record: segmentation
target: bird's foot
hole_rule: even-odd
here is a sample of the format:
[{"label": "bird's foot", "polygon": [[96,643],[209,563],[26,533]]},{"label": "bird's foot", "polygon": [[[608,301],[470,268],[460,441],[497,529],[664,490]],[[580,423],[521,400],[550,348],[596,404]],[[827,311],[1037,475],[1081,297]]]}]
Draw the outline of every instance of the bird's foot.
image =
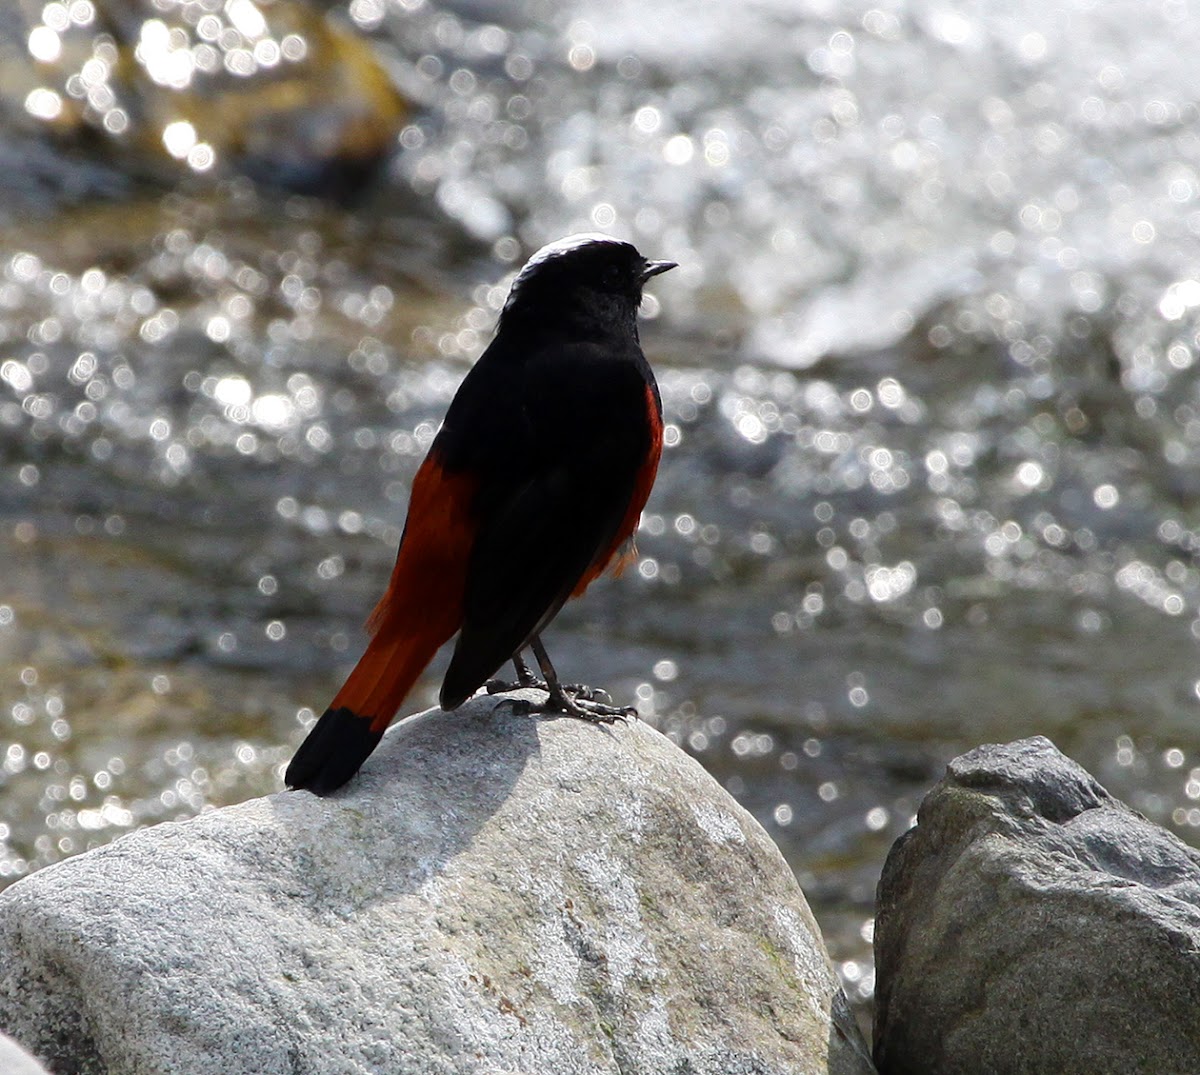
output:
[{"label": "bird's foot", "polygon": [[551,693],[544,708],[545,712],[558,713],[592,723],[610,724],[638,718],[637,708],[630,706],[615,706],[611,704],[611,697],[605,690],[578,684],[563,686],[560,691]]},{"label": "bird's foot", "polygon": [[550,691],[550,687],[545,680],[537,678],[519,652],[512,656],[513,667],[516,674],[516,680],[512,682],[503,680],[497,677],[486,682],[484,686],[488,694],[506,693],[518,689],[531,688]]},{"label": "bird's foot", "polygon": [[537,677],[532,671],[519,652],[511,657],[516,677],[516,681],[506,681],[498,677],[486,682],[485,687],[488,694],[506,693],[518,689],[530,688],[546,690],[550,689],[546,681]]},{"label": "bird's foot", "polygon": [[585,684],[563,684],[562,691],[566,694],[579,699],[607,704],[611,704],[612,700],[611,695],[602,688],[594,688]]},{"label": "bird's foot", "polygon": [[631,706],[621,707],[612,705],[610,696],[604,690],[583,685],[568,685],[556,692],[552,689],[548,690],[549,697],[541,704],[524,699],[513,699],[510,703],[514,712],[522,714],[541,713],[566,716],[596,724],[612,724],[638,718],[637,708]]}]

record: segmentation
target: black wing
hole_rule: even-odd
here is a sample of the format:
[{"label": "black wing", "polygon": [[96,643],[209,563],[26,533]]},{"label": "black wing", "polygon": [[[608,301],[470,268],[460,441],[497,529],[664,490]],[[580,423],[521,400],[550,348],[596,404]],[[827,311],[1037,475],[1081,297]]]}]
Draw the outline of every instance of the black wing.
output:
[{"label": "black wing", "polygon": [[[651,448],[652,434],[647,403],[648,368],[635,344],[625,353],[594,345],[559,345],[505,370],[508,382],[498,394],[512,403],[505,430],[489,429],[493,458],[471,467],[485,476],[477,494],[479,527],[467,576],[463,626],[442,687],[441,704],[454,709],[552,620],[598,555],[611,546],[631,503],[639,473]],[[464,444],[475,440],[463,429]],[[495,410],[483,421],[492,426]]]}]

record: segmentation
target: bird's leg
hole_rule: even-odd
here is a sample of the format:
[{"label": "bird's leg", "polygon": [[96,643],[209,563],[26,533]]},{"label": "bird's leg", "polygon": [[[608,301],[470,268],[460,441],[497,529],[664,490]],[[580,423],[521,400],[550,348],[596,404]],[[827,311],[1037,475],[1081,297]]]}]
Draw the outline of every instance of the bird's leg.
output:
[{"label": "bird's leg", "polygon": [[504,693],[517,689],[526,688],[547,689],[547,684],[535,676],[521,655],[520,650],[511,657],[516,676],[516,682],[509,682],[499,678],[492,679],[485,684],[485,688],[489,694]]},{"label": "bird's leg", "polygon": [[540,689],[546,689],[545,681],[540,680],[534,675],[519,651],[513,655],[512,660],[517,677],[517,684],[522,687],[534,687]]},{"label": "bird's leg", "polygon": [[590,722],[607,724],[637,716],[637,711],[632,707],[618,707],[605,704],[596,699],[597,692],[587,687],[573,685],[565,689],[561,684],[547,652],[539,637],[535,634],[530,641],[530,647],[545,678],[549,697],[545,711],[557,712]]}]

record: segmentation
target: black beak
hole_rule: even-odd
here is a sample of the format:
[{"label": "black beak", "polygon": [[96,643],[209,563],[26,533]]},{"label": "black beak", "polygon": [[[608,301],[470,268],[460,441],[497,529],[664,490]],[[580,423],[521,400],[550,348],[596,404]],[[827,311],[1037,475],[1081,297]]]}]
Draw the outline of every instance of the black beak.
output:
[{"label": "black beak", "polygon": [[677,267],[678,263],[664,260],[665,261],[647,261],[644,266],[638,282],[643,284],[650,278],[659,275]]}]

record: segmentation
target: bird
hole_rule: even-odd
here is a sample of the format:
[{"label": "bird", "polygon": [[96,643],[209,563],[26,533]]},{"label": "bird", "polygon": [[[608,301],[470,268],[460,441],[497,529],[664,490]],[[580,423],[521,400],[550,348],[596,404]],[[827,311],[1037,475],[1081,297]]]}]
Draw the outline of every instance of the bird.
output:
[{"label": "bird", "polygon": [[[464,378],[413,481],[405,524],[387,589],[366,622],[370,639],[364,653],[290,762],[284,777],[288,787],[328,796],[350,780],[377,745],[417,679],[443,644],[458,634],[438,696],[442,710],[454,710],[512,661],[519,686],[543,686],[549,694],[543,710],[606,724],[637,712],[604,704],[602,692],[561,684],[540,636],[568,599],[581,595],[610,565],[619,569],[634,556],[632,538],[656,475],[663,447],[662,400],[657,383],[640,345],[637,318],[647,280],[678,266],[676,262],[648,260],[630,242],[590,232],[559,239],[533,253],[512,283],[491,341]],[[537,680],[521,654],[531,651],[545,682]]]}]

